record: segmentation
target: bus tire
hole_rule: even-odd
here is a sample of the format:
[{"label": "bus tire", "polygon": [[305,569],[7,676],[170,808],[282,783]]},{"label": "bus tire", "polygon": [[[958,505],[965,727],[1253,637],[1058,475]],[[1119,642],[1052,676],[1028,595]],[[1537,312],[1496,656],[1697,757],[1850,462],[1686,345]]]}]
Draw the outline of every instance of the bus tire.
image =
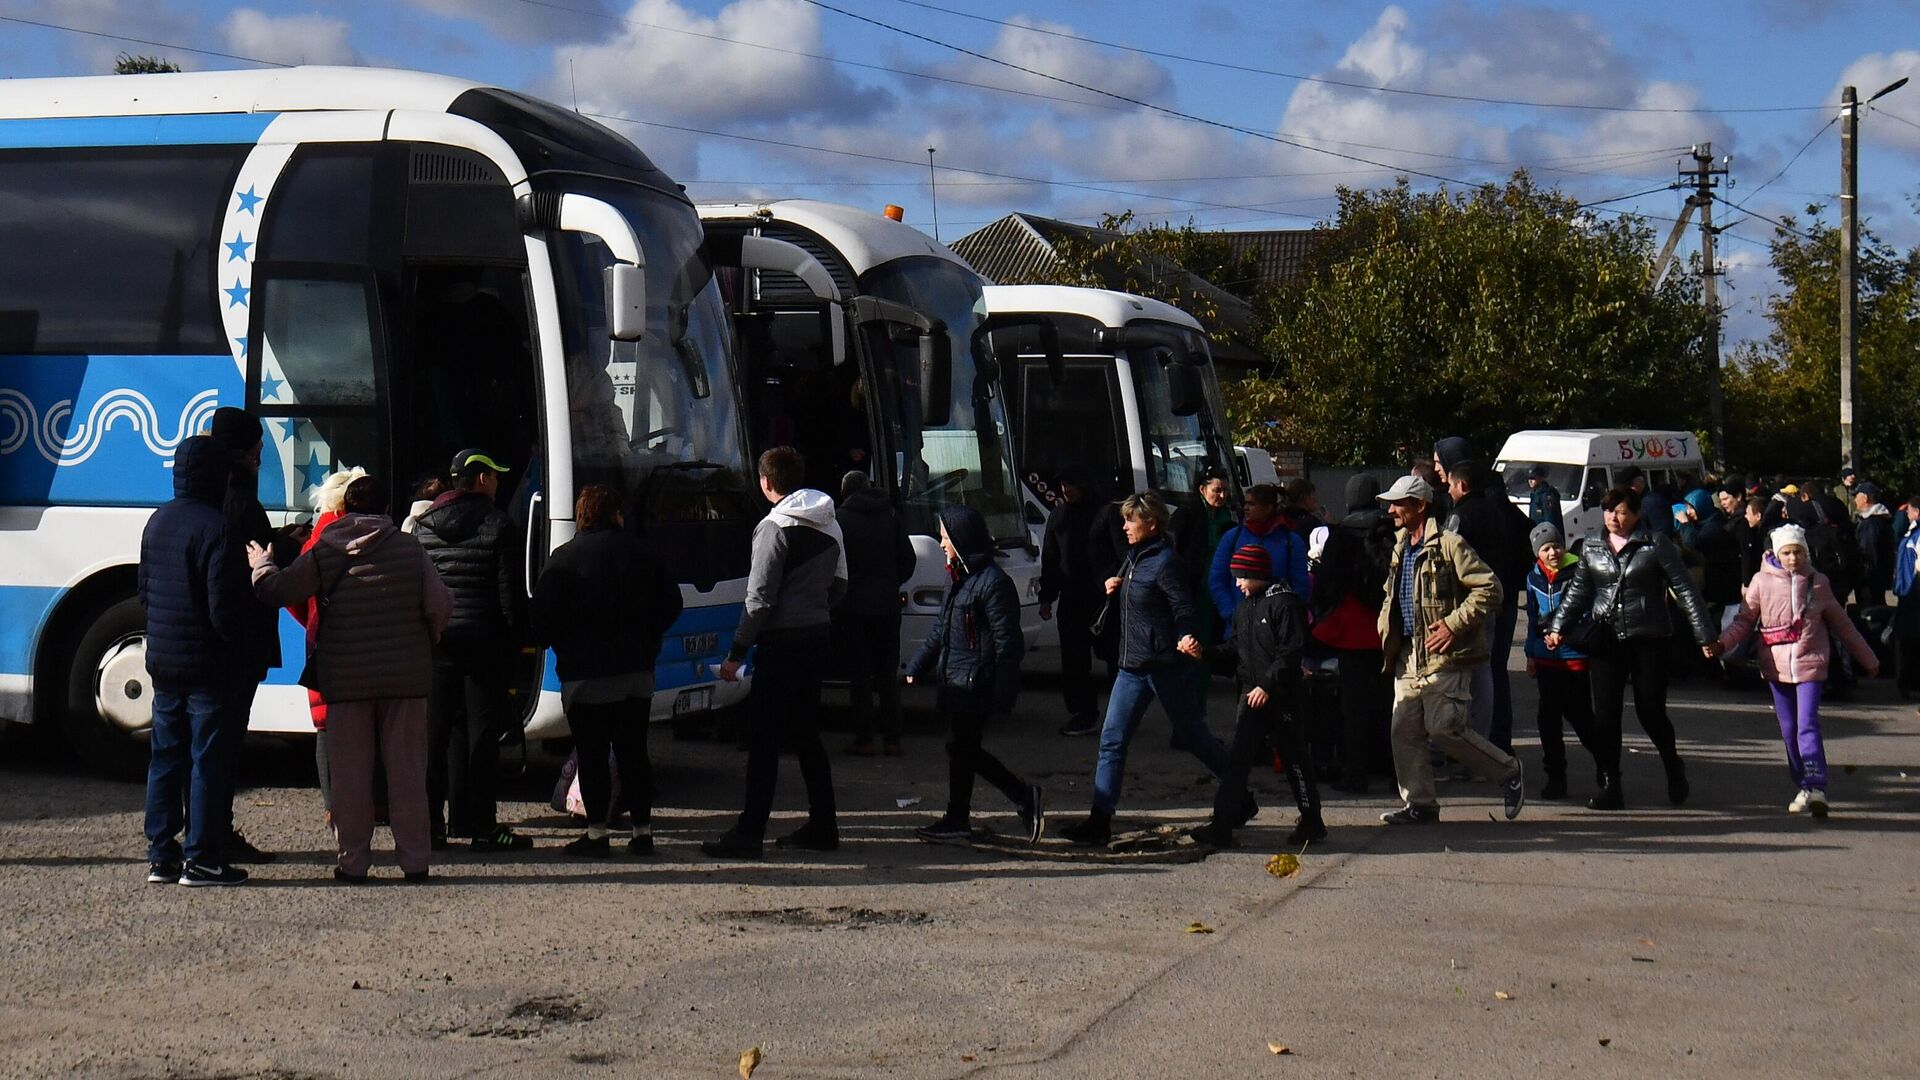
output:
[{"label": "bus tire", "polygon": [[[152,685],[144,666],[145,611],[135,597],[105,600],[77,624],[82,628],[73,642],[66,686],[66,708],[60,713],[67,743],[83,765],[104,775],[130,779],[144,774],[147,765]],[[148,709],[146,723],[137,722],[141,703]]]}]

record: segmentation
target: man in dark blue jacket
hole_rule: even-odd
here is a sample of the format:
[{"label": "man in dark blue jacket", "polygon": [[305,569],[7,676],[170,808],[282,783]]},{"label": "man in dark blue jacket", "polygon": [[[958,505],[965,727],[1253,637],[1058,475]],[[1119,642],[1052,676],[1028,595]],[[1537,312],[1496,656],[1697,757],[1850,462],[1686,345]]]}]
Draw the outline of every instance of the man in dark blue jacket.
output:
[{"label": "man in dark blue jacket", "polygon": [[[235,760],[255,688],[265,672],[247,640],[255,606],[247,561],[222,509],[230,473],[229,453],[209,435],[185,439],[174,453],[174,499],[154,512],[143,533],[137,592],[147,615],[146,664],[155,689],[145,824],[148,842],[149,882],[197,886],[242,884],[248,874],[228,863],[225,847],[231,826]],[[185,849],[177,837],[185,824]]]}]

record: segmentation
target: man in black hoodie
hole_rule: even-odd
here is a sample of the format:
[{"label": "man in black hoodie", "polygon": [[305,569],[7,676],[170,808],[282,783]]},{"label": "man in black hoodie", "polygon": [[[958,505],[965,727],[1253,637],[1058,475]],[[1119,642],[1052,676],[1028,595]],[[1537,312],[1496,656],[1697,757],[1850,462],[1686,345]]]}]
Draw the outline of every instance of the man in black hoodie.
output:
[{"label": "man in black hoodie", "polygon": [[837,643],[847,663],[854,739],[847,752],[861,757],[874,755],[875,690],[879,698],[879,722],[885,754],[901,754],[899,670],[902,614],[900,587],[914,574],[915,552],[903,522],[887,496],[863,472],[851,471],[843,475],[836,518],[843,537],[848,576],[847,594],[836,612]]},{"label": "man in black hoodie", "polygon": [[1057,607],[1063,697],[1069,720],[1060,730],[1063,735],[1096,734],[1101,726],[1097,688],[1092,674],[1095,642],[1092,626],[1104,603],[1103,584],[1110,570],[1096,565],[1093,544],[1095,524],[1101,509],[1100,497],[1090,469],[1071,464],[1061,469],[1056,481],[1063,500],[1050,511],[1043,540],[1039,613],[1043,620],[1054,619]]},{"label": "man in black hoodie", "polygon": [[[272,550],[275,546],[275,534],[257,493],[264,429],[259,419],[236,407],[221,407],[212,415],[211,434],[229,456],[229,478],[222,505],[232,540],[243,548],[251,542]],[[240,643],[250,667],[256,667],[263,673],[282,664],[279,636],[279,609],[254,599],[249,609],[249,631]],[[232,863],[270,863],[276,855],[256,848],[235,828],[228,837],[225,856]],[[238,712],[243,736],[249,708]]]},{"label": "man in black hoodie", "polygon": [[532,840],[497,822],[496,789],[499,743],[511,718],[507,676],[525,624],[526,595],[522,579],[522,548],[514,522],[494,504],[504,467],[479,448],[456,453],[450,468],[453,489],[438,497],[418,521],[415,533],[454,598],[454,613],[435,650],[433,679],[429,699],[429,798],[434,847],[443,848],[448,837],[468,837],[476,853],[531,849]]},{"label": "man in black hoodie", "polygon": [[[247,645],[253,602],[246,557],[221,507],[230,475],[229,453],[210,435],[184,439],[173,456],[174,499],[151,515],[143,533],[136,592],[146,614],[146,664],[154,689],[145,825],[148,846],[148,882],[198,886],[242,884],[249,875],[230,864],[224,849],[230,832],[235,759],[254,692],[265,672]],[[184,823],[185,846],[178,838]]]},{"label": "man in black hoodie", "polygon": [[1394,545],[1394,527],[1376,502],[1381,486],[1375,477],[1362,473],[1349,478],[1345,487],[1345,516],[1331,528],[1313,582],[1311,607],[1315,617],[1314,638],[1335,650],[1343,721],[1342,779],[1335,787],[1347,793],[1366,794],[1374,761],[1386,763],[1392,692],[1375,623],[1385,597],[1384,589]]},{"label": "man in black hoodie", "polygon": [[1473,459],[1461,459],[1451,467],[1447,478],[1454,505],[1445,530],[1458,533],[1495,572],[1502,586],[1502,602],[1489,626],[1490,653],[1488,661],[1473,672],[1474,727],[1499,749],[1510,753],[1513,719],[1508,662],[1517,625],[1518,597],[1526,594],[1526,580],[1533,561],[1529,553],[1531,522],[1501,490],[1487,483],[1493,476]]}]

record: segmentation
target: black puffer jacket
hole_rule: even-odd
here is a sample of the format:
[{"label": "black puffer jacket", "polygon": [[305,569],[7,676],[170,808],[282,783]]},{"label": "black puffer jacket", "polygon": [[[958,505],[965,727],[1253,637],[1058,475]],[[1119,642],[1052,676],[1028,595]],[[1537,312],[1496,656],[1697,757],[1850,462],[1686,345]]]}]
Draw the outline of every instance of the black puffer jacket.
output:
[{"label": "black puffer jacket", "polygon": [[537,643],[551,646],[556,654],[556,673],[563,682],[654,670],[664,635],[681,613],[683,604],[679,587],[635,535],[604,526],[582,532],[555,551],[537,581],[531,609],[533,635]]},{"label": "black puffer jacket", "polygon": [[1241,688],[1259,687],[1276,699],[1295,691],[1302,679],[1301,665],[1305,650],[1308,620],[1304,603],[1286,581],[1275,581],[1262,593],[1248,599],[1235,610],[1233,640],[1209,649],[1209,661],[1230,660]]},{"label": "black puffer jacket", "polygon": [[1370,611],[1377,611],[1384,601],[1384,582],[1389,572],[1395,529],[1376,500],[1381,485],[1375,477],[1362,473],[1349,478],[1345,490],[1347,514],[1331,527],[1321,558],[1312,580],[1311,608],[1316,616],[1324,617],[1349,596]]},{"label": "black puffer jacket", "polygon": [[1108,617],[1120,619],[1118,665],[1131,672],[1176,663],[1182,659],[1176,648],[1181,639],[1196,632],[1196,614],[1189,573],[1163,533],[1133,547],[1118,576],[1122,578],[1117,607]]},{"label": "black puffer jacket", "polygon": [[414,533],[454,598],[454,612],[440,643],[445,646],[500,647],[515,644],[523,622],[525,607],[521,563],[524,554],[513,521],[488,498],[475,492],[454,491],[441,495],[418,520]]},{"label": "black puffer jacket", "polygon": [[1512,607],[1526,590],[1526,579],[1533,561],[1529,548],[1530,520],[1502,493],[1483,487],[1467,493],[1455,501],[1445,527],[1449,531],[1458,533],[1495,572],[1500,580],[1505,604]]},{"label": "black puffer jacket", "polygon": [[900,586],[912,576],[915,564],[914,549],[900,516],[881,489],[866,487],[852,493],[842,500],[835,515],[843,537],[849,584],[841,607],[849,614],[871,616],[900,615]]},{"label": "black puffer jacket", "polygon": [[905,669],[914,680],[934,680],[938,686],[938,708],[950,712],[1006,711],[1013,707],[1018,690],[1020,666],[1025,646],[1020,624],[1020,603],[1017,588],[995,563],[990,533],[980,513],[966,507],[950,507],[943,511],[940,518],[964,563],[960,568],[948,567],[954,579],[939,617]]},{"label": "black puffer jacket", "polygon": [[1087,494],[1078,504],[1063,500],[1052,508],[1046,521],[1043,545],[1039,600],[1043,604],[1059,603],[1073,613],[1097,610],[1103,581],[1108,574],[1098,565],[1094,548],[1094,531],[1103,507],[1090,470],[1073,466],[1061,470],[1061,479],[1079,486]]},{"label": "black puffer jacket", "polygon": [[[256,543],[278,554],[275,534],[257,493],[258,471],[240,462],[229,450],[230,480],[224,499],[223,507],[234,542],[244,547],[249,542]],[[279,666],[282,661],[278,629],[279,609],[256,601],[250,629],[242,646],[247,651],[250,661],[259,665],[263,670]]]},{"label": "black puffer jacket", "polygon": [[1665,595],[1672,590],[1696,640],[1703,645],[1718,639],[1709,617],[1707,608],[1686,567],[1676,543],[1667,536],[1642,529],[1635,532],[1616,556],[1605,533],[1584,538],[1577,552],[1580,561],[1566,595],[1545,632],[1563,633],[1589,611],[1594,621],[1610,629],[1620,639],[1669,637],[1674,633]]},{"label": "black puffer jacket", "polygon": [[183,441],[175,451],[173,477],[175,498],[155,511],[144,529],[136,590],[147,616],[146,666],[157,687],[172,690],[212,687],[264,676],[266,668],[245,644],[259,605],[253,597],[246,558],[221,507],[229,476],[228,452],[210,437],[196,436]]}]

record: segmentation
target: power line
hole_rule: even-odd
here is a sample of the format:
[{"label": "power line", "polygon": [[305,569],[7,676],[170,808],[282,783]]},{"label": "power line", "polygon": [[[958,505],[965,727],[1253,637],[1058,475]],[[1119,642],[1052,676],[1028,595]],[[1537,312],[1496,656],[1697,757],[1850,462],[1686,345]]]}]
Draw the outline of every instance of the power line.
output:
[{"label": "power line", "polygon": [[1756,188],[1747,198],[1757,197],[1760,192],[1781,178],[1824,133],[1838,122],[1837,115],[1828,120],[1775,174]]},{"label": "power line", "polygon": [[273,67],[290,67],[295,65],[237,54],[181,45],[95,30],[46,22],[11,16],[0,15],[0,21],[51,30],[62,31],[172,51],[187,52]]},{"label": "power line", "polygon": [[1374,166],[1397,173],[1418,176],[1447,183],[1476,188],[1482,184],[1451,176],[1394,165],[1281,137],[1273,134],[1163,106],[1000,59],[973,49],[948,42],[829,4],[821,0],[802,0],[810,5],[893,33],[979,59],[986,62],[1096,94],[1190,122],[1233,132],[1283,145]]},{"label": "power line", "polygon": [[1785,232],[1810,241],[1819,241],[1819,236],[1801,230],[1777,219],[1751,209],[1716,192],[1713,198],[1730,206],[1753,218],[1768,222]]},{"label": "power line", "polygon": [[1871,111],[1878,113],[1905,125],[1920,130],[1920,122],[1916,122],[1898,114],[1892,113],[1880,107],[1872,107]]},{"label": "power line", "polygon": [[1157,58],[1285,79],[1377,93],[1398,94],[1432,99],[1533,108],[1627,113],[1692,114],[1771,113],[1815,111],[1831,107],[1826,105],[1799,106],[1709,107],[1664,108],[1637,106],[1615,106],[1498,98],[1381,86],[1232,63],[1213,59],[1144,48],[967,12],[919,0],[894,0],[906,5],[1009,28]]},{"label": "power line", "polygon": [[1578,209],[1584,209],[1596,207],[1611,203],[1628,200],[1663,191],[1673,190],[1678,186],[1670,183],[1637,192],[1583,203],[1579,204]]}]

